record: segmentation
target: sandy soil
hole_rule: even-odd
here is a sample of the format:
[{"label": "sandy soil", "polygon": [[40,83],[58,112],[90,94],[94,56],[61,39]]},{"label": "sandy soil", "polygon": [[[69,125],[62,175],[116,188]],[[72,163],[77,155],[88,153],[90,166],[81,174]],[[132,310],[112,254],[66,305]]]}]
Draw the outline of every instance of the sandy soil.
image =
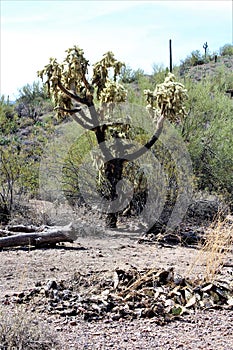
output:
[{"label": "sandy soil", "polygon": [[[170,246],[162,247],[155,244],[138,244],[138,234],[119,232],[109,232],[104,236],[97,236],[81,237],[73,244],[66,243],[53,249],[33,249],[25,248],[5,249],[0,252],[1,265],[0,270],[0,299],[3,300],[5,296],[32,288],[36,282],[42,281],[68,279],[76,272],[80,272],[84,274],[110,272],[117,268],[128,269],[133,266],[139,268],[157,267],[165,268],[174,267],[176,273],[184,277],[189,276],[197,277],[206,273],[198,249],[178,246]],[[89,322],[80,320],[75,321],[53,315],[44,317],[43,321],[53,330],[59,342],[59,348],[64,350],[81,349],[168,349],[203,349],[207,350],[216,349],[233,349],[233,337],[232,332],[233,310],[217,310],[201,311],[185,316],[180,320],[174,321],[162,326],[158,325],[151,319],[126,320]],[[233,259],[230,252],[226,259],[226,266],[222,270],[219,278],[227,279],[232,281],[232,267]]]}]

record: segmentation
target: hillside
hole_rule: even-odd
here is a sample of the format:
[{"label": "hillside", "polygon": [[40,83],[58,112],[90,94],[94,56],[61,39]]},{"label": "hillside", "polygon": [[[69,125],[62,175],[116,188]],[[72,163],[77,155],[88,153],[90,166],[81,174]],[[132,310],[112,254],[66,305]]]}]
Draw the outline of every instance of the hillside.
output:
[{"label": "hillside", "polygon": [[[190,67],[186,67],[181,65],[179,68],[180,72],[180,74],[183,78],[184,75],[191,78],[196,81],[200,82],[203,78],[210,76],[216,76],[222,73],[222,74],[226,74],[227,72],[231,73],[233,70],[233,56],[221,56],[217,58],[217,62],[211,61],[207,63]],[[232,89],[233,87],[233,81],[232,83]]]}]

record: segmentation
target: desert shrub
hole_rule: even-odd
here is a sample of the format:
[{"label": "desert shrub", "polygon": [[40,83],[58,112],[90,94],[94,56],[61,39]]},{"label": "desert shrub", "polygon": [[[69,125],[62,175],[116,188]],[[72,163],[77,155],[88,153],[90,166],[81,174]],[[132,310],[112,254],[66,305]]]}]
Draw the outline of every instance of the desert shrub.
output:
[{"label": "desert shrub", "polygon": [[28,84],[22,87],[19,91],[19,96],[17,100],[16,99],[16,104],[15,109],[20,117],[25,116],[34,120],[38,120],[39,116],[47,112],[51,111],[53,107],[51,102],[48,98],[46,92],[46,87],[42,86],[37,82],[33,82],[33,85]]},{"label": "desert shrub", "polygon": [[138,69],[140,70],[134,71],[134,79],[130,82],[123,83],[127,91],[127,100],[129,103],[138,105],[142,106],[146,106],[146,100],[144,94],[144,90],[147,89],[153,89],[154,85],[154,81],[153,76],[148,75],[144,74],[143,70]]},{"label": "desert shrub", "polygon": [[168,68],[166,68],[162,65],[156,64],[154,63],[152,67],[153,69],[152,78],[153,76],[153,83],[155,84],[159,84],[163,82],[168,73]]},{"label": "desert shrub", "polygon": [[219,52],[221,56],[233,56],[233,45],[231,44],[225,44],[224,46],[220,48]]},{"label": "desert shrub", "polygon": [[206,230],[206,234],[204,239],[199,245],[199,252],[196,256],[194,261],[191,265],[189,272],[194,271],[196,266],[201,264],[203,267],[202,271],[203,279],[209,282],[213,282],[220,277],[224,264],[227,260],[229,255],[232,252],[233,236],[232,216],[228,215],[223,215],[222,211],[219,211]]},{"label": "desert shrub", "polygon": [[4,143],[5,135],[10,134],[14,134],[17,129],[17,116],[14,110],[14,105],[10,104],[9,100],[5,100],[5,96],[1,96],[0,103],[0,144]]},{"label": "desert shrub", "polygon": [[123,83],[127,84],[130,83],[137,82],[144,73],[143,70],[140,69],[134,70],[128,65],[122,68],[122,71],[119,77],[122,84]]},{"label": "desert shrub", "polygon": [[13,209],[16,198],[20,199],[22,195],[26,194],[35,195],[37,191],[38,187],[39,162],[46,141],[51,130],[50,124],[42,123],[44,122],[35,121],[28,123],[16,114],[13,105],[11,105],[2,97],[0,105],[0,222],[6,223],[10,218],[11,213]]},{"label": "desert shrub", "polygon": [[190,55],[186,57],[186,59],[181,63],[188,66],[195,66],[200,65],[205,63],[204,57],[203,56],[199,50],[194,50],[196,51],[192,51]]},{"label": "desert shrub", "polygon": [[199,66],[214,60],[216,54],[214,53],[211,54],[208,50],[206,53],[207,54],[200,54],[202,53],[198,50],[194,50],[196,51],[192,51],[190,55],[188,55],[183,61],[182,59],[179,68],[179,73],[182,77],[190,68],[194,67]]},{"label": "desert shrub", "polygon": [[233,74],[232,70],[225,68],[227,67],[223,65],[218,67],[217,67],[213,75],[210,74],[209,76],[209,80],[211,85],[211,91],[214,92],[216,91],[224,93],[229,89],[233,89]]},{"label": "desert shrub", "polygon": [[[17,156],[17,139],[15,135],[17,128],[17,118],[14,112],[13,106],[9,104],[9,101],[6,101],[3,95],[0,102],[0,222],[6,222],[10,214],[12,208],[13,198],[13,186],[14,182],[18,175],[18,169],[15,163],[15,153]],[[14,158],[14,171],[12,168],[12,164],[10,159]],[[15,147],[11,147],[12,142],[14,143]]]},{"label": "desert shrub", "polygon": [[225,193],[232,203],[233,199],[232,187],[233,179],[233,151],[232,134],[233,112],[233,107],[231,99],[223,92],[221,87],[216,84],[214,79],[208,78],[199,83],[195,83],[191,81],[186,81],[186,86],[188,90],[189,98],[187,105],[189,112],[184,124],[182,132],[190,153],[197,182],[199,189],[205,189],[211,192]]},{"label": "desert shrub", "polygon": [[62,168],[63,174],[63,191],[66,197],[70,204],[74,204],[83,203],[83,199],[80,194],[79,181],[79,169],[83,162],[85,158],[91,150],[97,146],[96,140],[95,139],[93,133],[89,131],[82,135],[70,148],[67,155],[63,161],[64,163]]},{"label": "desert shrub", "polygon": [[47,350],[58,349],[58,343],[56,339],[55,333],[52,333],[46,325],[41,323],[41,321],[36,318],[34,314],[30,314],[23,310],[19,308],[10,311],[2,306],[0,308],[0,349],[5,350],[10,350],[14,349],[21,350]]}]

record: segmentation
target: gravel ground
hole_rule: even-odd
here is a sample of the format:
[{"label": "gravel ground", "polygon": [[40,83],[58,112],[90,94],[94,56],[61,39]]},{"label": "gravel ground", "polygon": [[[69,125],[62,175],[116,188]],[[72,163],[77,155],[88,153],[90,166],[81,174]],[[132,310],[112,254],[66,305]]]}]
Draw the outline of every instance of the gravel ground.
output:
[{"label": "gravel ground", "polygon": [[[54,249],[30,249],[26,248],[12,249],[5,249],[0,252],[1,261],[0,274],[0,298],[33,287],[36,282],[54,279],[68,279],[76,272],[87,273],[113,271],[117,268],[127,269],[133,266],[141,269],[150,267],[165,268],[174,267],[175,271],[184,277],[189,276],[197,277],[203,274],[206,269],[198,257],[200,252],[196,249],[177,246],[159,247],[155,244],[137,244],[137,234],[122,232],[112,232],[103,237],[80,237],[77,242],[60,246]],[[233,310],[220,310],[198,311],[161,326],[155,323],[153,319],[147,319],[111,321],[107,320],[92,322],[55,316],[44,316],[43,322],[53,331],[59,342],[59,348],[63,350],[82,349],[126,349],[130,350],[139,349],[203,349],[208,350],[233,349],[233,337],[232,332]],[[220,277],[232,281],[232,254],[229,253],[226,262],[227,267],[223,268]]]},{"label": "gravel ground", "polygon": [[151,320],[139,320],[108,323],[87,323],[81,322],[74,326],[68,325],[58,328],[60,332],[60,337],[64,342],[63,334],[65,331],[66,337],[63,350],[74,349],[105,349],[129,350],[142,349],[159,349],[163,350],[178,349],[184,349],[191,350],[195,349],[214,350],[229,350],[233,349],[233,337],[232,333],[233,311],[219,311],[199,312],[187,317],[181,321],[175,321],[163,326],[159,326]]}]

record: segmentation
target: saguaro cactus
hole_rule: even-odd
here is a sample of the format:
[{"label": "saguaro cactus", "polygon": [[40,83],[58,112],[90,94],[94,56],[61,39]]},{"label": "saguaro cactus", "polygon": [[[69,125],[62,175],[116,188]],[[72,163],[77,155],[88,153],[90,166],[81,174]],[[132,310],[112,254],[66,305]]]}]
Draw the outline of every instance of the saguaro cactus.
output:
[{"label": "saguaro cactus", "polygon": [[206,41],[203,45],[203,46],[205,53],[205,61],[206,59],[207,53],[208,45]]}]

